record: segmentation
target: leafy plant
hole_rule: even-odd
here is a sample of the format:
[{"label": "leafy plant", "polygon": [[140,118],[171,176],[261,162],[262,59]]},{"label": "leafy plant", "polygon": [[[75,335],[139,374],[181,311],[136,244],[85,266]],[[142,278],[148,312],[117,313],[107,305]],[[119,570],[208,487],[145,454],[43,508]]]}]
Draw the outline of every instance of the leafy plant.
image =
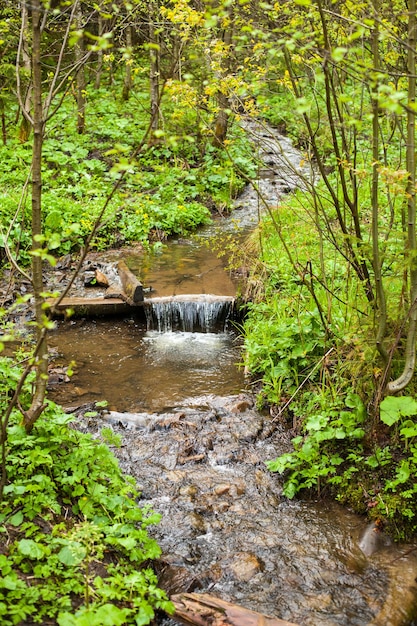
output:
[{"label": "leafy plant", "polygon": [[[283,492],[287,497],[292,498],[303,489],[320,488],[321,481],[328,484],[337,484],[341,480],[338,474],[341,465],[353,459],[348,458],[351,451],[351,442],[363,439],[365,432],[363,428],[366,415],[363,403],[356,394],[348,393],[344,400],[339,399],[331,404],[326,396],[321,397],[322,405],[319,412],[312,410],[312,402],[309,408],[309,415],[303,425],[303,434],[296,437],[292,440],[294,451],[286,453],[274,460],[267,462],[267,466],[271,471],[285,474]],[[348,467],[351,474],[356,468]]]},{"label": "leafy plant", "polygon": [[[114,456],[105,444],[77,431],[72,425],[73,417],[64,413],[58,406],[48,402],[47,409],[29,434],[22,428],[17,410],[13,415],[7,430],[6,456],[3,460],[7,479],[0,508],[0,532],[3,537],[0,552],[0,614],[2,625],[18,624],[30,617],[35,623],[55,619],[60,626],[91,624],[148,624],[152,619],[157,608],[170,612],[172,608],[164,592],[158,588],[156,576],[149,566],[149,561],[158,557],[161,552],[156,542],[148,536],[147,527],[159,521],[160,516],[148,509],[141,509],[136,502],[139,496],[133,479],[123,475]],[[3,376],[0,384],[2,405],[6,404],[8,391],[19,378],[20,371],[5,356],[0,361]],[[30,401],[30,382],[22,390],[20,401],[25,405]],[[112,446],[119,442],[107,429],[102,435]]]}]

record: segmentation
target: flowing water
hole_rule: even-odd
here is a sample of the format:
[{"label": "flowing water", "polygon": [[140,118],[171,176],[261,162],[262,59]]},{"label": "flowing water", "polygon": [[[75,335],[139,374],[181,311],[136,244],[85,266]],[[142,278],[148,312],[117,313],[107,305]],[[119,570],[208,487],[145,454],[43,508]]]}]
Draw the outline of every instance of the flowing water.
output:
[{"label": "flowing water", "polygon": [[[142,311],[121,319],[77,320],[59,323],[50,340],[54,368],[58,373],[50,394],[54,399],[73,410],[79,426],[97,435],[105,423],[122,435],[122,447],[116,451],[124,470],[136,477],[142,493],[142,502],[162,514],[162,522],[152,530],[164,553],[158,566],[161,584],[171,593],[194,590],[207,591],[224,599],[305,626],[410,626],[415,623],[417,559],[415,546],[393,546],[382,533],[342,507],[326,502],[289,501],[283,497],[279,478],[266,470],[265,461],[287,451],[292,434],[290,425],[280,423],[270,436],[270,416],[257,411],[240,366],[241,339],[235,329],[231,304],[236,288],[220,261],[208,248],[193,241],[171,242],[160,255],[129,254],[125,259],[157,300]],[[273,132],[261,157],[268,167],[259,182],[270,205],[300,182],[288,163],[288,157],[296,166],[300,158],[288,142]],[[238,221],[243,229],[252,226],[258,218],[257,196],[249,187],[238,200],[233,220],[222,222],[222,228],[233,232]],[[84,416],[86,405],[106,398],[109,408],[93,418]],[[69,382],[62,382],[62,366],[75,359],[75,374]],[[263,143],[268,132],[249,125],[248,130]],[[117,260],[117,252],[106,256],[106,262]],[[213,236],[212,228],[204,236]]]}]

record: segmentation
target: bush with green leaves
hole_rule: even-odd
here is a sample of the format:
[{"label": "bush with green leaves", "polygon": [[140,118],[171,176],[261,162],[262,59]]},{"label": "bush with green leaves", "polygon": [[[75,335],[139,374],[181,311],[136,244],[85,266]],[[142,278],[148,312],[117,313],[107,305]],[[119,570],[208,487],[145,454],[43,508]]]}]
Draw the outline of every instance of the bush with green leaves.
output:
[{"label": "bush with green leaves", "polygon": [[291,404],[294,420],[301,420],[301,433],[292,439],[293,449],[266,463],[269,469],[282,475],[284,480],[283,492],[286,497],[292,498],[307,491],[331,494],[340,502],[348,505],[361,514],[366,514],[372,519],[383,520],[387,531],[397,540],[411,540],[415,535],[417,527],[417,401],[411,397],[386,397],[381,403],[381,421],[386,430],[380,433],[379,438],[386,442],[381,444],[370,435],[369,421],[365,407],[361,399],[351,391],[333,400],[329,393],[314,394],[310,391]]},{"label": "bush with green leaves", "polygon": [[348,393],[345,398],[339,398],[331,402],[329,397],[312,395],[308,403],[303,403],[302,410],[307,412],[307,418],[303,420],[302,433],[291,440],[295,450],[284,454],[272,461],[267,462],[268,469],[285,475],[283,494],[292,499],[298,492],[304,489],[317,488],[320,492],[320,483],[337,484],[341,481],[339,474],[341,467],[346,464],[342,471],[352,473],[359,470],[355,467],[350,467],[349,456],[357,441],[363,439],[365,432],[363,428],[366,416],[365,406],[357,394]]},{"label": "bush with green leaves", "polygon": [[[121,443],[110,429],[103,429],[101,441],[78,431],[72,424],[74,418],[50,401],[29,435],[21,426],[19,412],[14,412],[8,426],[3,469],[7,476],[0,508],[0,622],[6,626],[27,623],[56,623],[61,626],[119,626],[126,624],[149,624],[158,608],[170,612],[173,607],[159,586],[149,562],[160,555],[160,548],[148,533],[148,526],[158,522],[160,516],[138,504],[139,495],[133,479],[122,474],[117,461],[108,446]],[[21,371],[4,356],[0,361],[1,378],[0,401],[3,413],[11,391],[17,383]],[[30,399],[30,380],[21,394],[20,402],[23,408]]]}]

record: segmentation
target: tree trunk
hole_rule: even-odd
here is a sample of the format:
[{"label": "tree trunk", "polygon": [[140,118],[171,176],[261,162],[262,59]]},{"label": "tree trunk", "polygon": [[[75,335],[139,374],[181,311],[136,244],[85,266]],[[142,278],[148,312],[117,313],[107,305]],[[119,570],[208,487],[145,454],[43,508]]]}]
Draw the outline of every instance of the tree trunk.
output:
[{"label": "tree trunk", "polygon": [[416,0],[409,0],[408,43],[408,92],[407,129],[406,165],[408,174],[407,191],[407,207],[408,219],[407,236],[408,258],[410,262],[410,306],[408,318],[408,326],[405,353],[405,361],[403,371],[397,379],[388,383],[387,388],[388,394],[399,393],[410,383],[415,373],[416,355],[417,307],[417,262],[416,253],[417,249],[416,226],[416,160],[415,117],[416,85],[416,45],[417,39]]},{"label": "tree trunk", "polygon": [[132,62],[132,34],[133,28],[130,24],[126,30],[126,46],[127,52],[129,56],[126,60],[124,80],[122,96],[123,100],[126,101],[129,99],[132,85],[132,74],[131,70]]},{"label": "tree trunk", "polygon": [[32,279],[35,301],[35,310],[37,337],[40,347],[36,360],[36,375],[35,388],[30,409],[24,415],[24,425],[28,433],[45,407],[44,403],[48,373],[47,352],[47,343],[44,328],[44,315],[42,306],[44,301],[41,295],[44,290],[42,267],[41,243],[39,239],[42,233],[41,197],[42,187],[42,174],[41,170],[44,127],[42,97],[41,48],[41,25],[43,6],[41,0],[33,0],[32,5],[32,66],[33,88],[33,130],[34,134],[32,156]]},{"label": "tree trunk", "polygon": [[376,335],[376,346],[379,353],[383,359],[384,363],[388,363],[388,355],[383,343],[385,337],[387,317],[385,292],[382,280],[382,265],[380,252],[379,229],[379,172],[380,166],[379,143],[379,105],[377,93],[378,93],[380,64],[379,51],[379,24],[378,20],[379,12],[379,0],[373,0],[373,4],[375,19],[375,24],[372,39],[372,51],[374,70],[374,77],[371,87],[375,95],[372,99],[373,121],[372,146],[373,152],[372,193],[371,192],[372,211],[372,256],[375,284],[375,292],[376,296],[375,305],[378,324]]},{"label": "tree trunk", "polygon": [[160,120],[159,109],[160,72],[160,59],[159,36],[156,32],[154,23],[157,13],[157,5],[155,2],[151,2],[149,6],[150,9],[149,16],[150,67],[150,103],[151,125],[151,130],[154,131],[158,129]]},{"label": "tree trunk", "polygon": [[[22,66],[27,77],[31,77],[31,58],[29,50],[28,40],[30,36],[29,32],[28,13],[27,3],[21,2],[22,35],[23,33],[21,49]],[[29,138],[31,130],[31,125],[25,115],[23,115],[19,130],[19,139],[21,143],[25,143]],[[24,109],[29,115],[31,111],[32,99],[32,91],[33,87],[31,78],[27,78],[28,82],[26,86],[26,92],[24,98],[22,98],[24,103]]]},{"label": "tree trunk", "polygon": [[[95,80],[94,85],[95,88],[98,89],[100,88],[103,63],[103,51],[100,46],[97,52],[97,63]],[[103,24],[103,19],[100,13],[98,19],[98,37],[102,37],[104,31]]]},{"label": "tree trunk", "polygon": [[[217,147],[222,147],[227,136],[229,119],[229,110],[230,104],[228,95],[224,91],[221,85],[217,95],[218,107],[218,112],[216,122],[215,120],[213,145]],[[230,69],[230,52],[232,40],[232,26],[233,22],[232,15],[230,15],[230,23],[223,32],[222,40],[224,44],[225,48],[223,52],[224,57],[221,62],[223,66],[218,78],[220,82],[226,77]]]},{"label": "tree trunk", "polygon": [[[82,34],[76,44],[74,49],[75,55],[75,61],[77,66],[76,81],[77,122],[77,130],[78,134],[84,134],[85,130],[86,89],[85,70],[83,61],[84,51],[84,39]],[[81,3],[79,3],[77,8],[76,19],[76,26],[77,30],[82,30],[83,24],[83,17]]]},{"label": "tree trunk", "polygon": [[1,122],[2,136],[3,145],[7,145],[7,133],[6,124],[5,109],[4,100],[0,99]]}]

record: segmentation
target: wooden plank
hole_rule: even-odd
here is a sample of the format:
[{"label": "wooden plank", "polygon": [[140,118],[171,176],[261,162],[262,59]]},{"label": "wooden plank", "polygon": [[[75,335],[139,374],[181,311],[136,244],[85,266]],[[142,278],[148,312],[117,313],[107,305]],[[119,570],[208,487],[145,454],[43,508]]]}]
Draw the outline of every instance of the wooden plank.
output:
[{"label": "wooden plank", "polygon": [[296,624],[274,617],[268,616],[232,603],[227,602],[209,594],[189,593],[176,594],[170,598],[175,607],[175,612],[172,618],[188,626],[297,626]]},{"label": "wooden plank", "polygon": [[169,296],[148,298],[136,303],[117,296],[119,289],[112,286],[105,292],[104,296],[96,297],[67,297],[62,300],[59,305],[56,305],[57,299],[50,299],[46,301],[51,307],[56,306],[56,314],[59,315],[66,315],[66,311],[70,308],[75,316],[97,316],[127,314],[141,309],[145,306],[150,306],[154,303],[193,302],[234,302],[234,298],[229,296],[218,296],[207,294],[186,294],[174,296]]},{"label": "wooden plank", "polygon": [[123,287],[123,291],[132,302],[136,304],[143,301],[144,297],[143,292],[143,286],[137,278],[129,269],[124,261],[120,260],[117,264],[118,273]]},{"label": "wooden plank", "polygon": [[144,299],[144,305],[161,304],[179,302],[213,303],[218,302],[228,302],[232,303],[235,302],[235,298],[232,296],[225,296],[209,294],[180,294],[178,295],[154,297]]},{"label": "wooden plank", "polygon": [[68,310],[73,311],[73,315],[79,317],[102,316],[128,314],[143,308],[140,304],[139,306],[132,305],[120,298],[112,298],[106,299],[102,297],[89,298],[79,297],[66,297],[56,307],[57,299],[50,299],[46,302],[52,307],[56,306],[55,314],[58,316],[66,316]]}]

